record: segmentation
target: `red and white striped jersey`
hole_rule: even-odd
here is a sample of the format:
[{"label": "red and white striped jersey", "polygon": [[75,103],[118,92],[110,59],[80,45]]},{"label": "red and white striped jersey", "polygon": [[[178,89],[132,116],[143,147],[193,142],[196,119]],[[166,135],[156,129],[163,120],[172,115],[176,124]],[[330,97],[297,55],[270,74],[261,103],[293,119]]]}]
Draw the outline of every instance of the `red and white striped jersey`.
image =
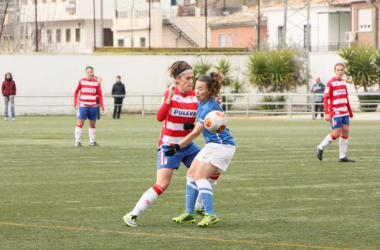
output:
[{"label": "red and white striped jersey", "polygon": [[165,120],[165,122],[161,132],[159,141],[158,145],[170,145],[175,144],[179,142],[187,135],[192,131],[188,130],[184,130],[182,125],[186,122],[195,123],[196,116],[197,112],[197,104],[198,102],[195,96],[195,92],[192,90],[187,94],[182,94],[177,87],[169,105],[165,102],[168,97],[169,93],[167,90],[164,94],[163,102],[157,114],[157,119],[161,121]]},{"label": "red and white striped jersey", "polygon": [[79,82],[77,89],[75,90],[74,99],[74,104],[75,108],[77,106],[78,94],[80,91],[79,100],[79,106],[84,107],[96,107],[97,105],[97,98],[99,98],[99,102],[102,109],[104,109],[103,102],[101,87],[99,82],[95,77],[90,80],[86,78],[82,78]]},{"label": "red and white striped jersey", "polygon": [[345,79],[338,79],[334,77],[327,83],[325,91],[324,100],[325,114],[330,115],[330,117],[341,117],[346,115],[353,116],[348,97],[348,92]]}]

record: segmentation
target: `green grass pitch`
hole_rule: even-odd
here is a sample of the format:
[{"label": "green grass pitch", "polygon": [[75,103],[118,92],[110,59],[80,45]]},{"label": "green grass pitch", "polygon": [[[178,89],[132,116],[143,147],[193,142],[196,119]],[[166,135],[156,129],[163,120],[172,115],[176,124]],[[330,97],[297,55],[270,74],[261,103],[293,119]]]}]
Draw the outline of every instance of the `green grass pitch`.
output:
[{"label": "green grass pitch", "polygon": [[[84,127],[82,138],[83,148],[74,147],[75,117],[18,117],[16,122],[0,122],[0,249],[172,249],[329,249],[334,250],[353,249],[380,249],[380,160],[379,121],[352,121],[349,142],[348,156],[358,161],[354,163],[338,163],[338,141],[325,149],[323,162],[319,162],[315,155],[315,147],[331,131],[327,122],[306,120],[263,120],[230,118],[229,127],[237,143],[237,151],[227,173],[221,176],[215,191],[215,210],[221,222],[206,228],[198,228],[195,224],[177,225],[170,220],[184,211],[185,181],[186,168],[182,165],[175,173],[170,186],[160,198],[147,210],[140,215],[137,228],[129,228],[122,221],[123,215],[131,210],[142,194],[155,183],[157,142],[162,124],[156,121],[154,116],[149,116],[144,119],[137,115],[124,115],[120,121],[115,121],[105,115],[97,124],[97,140],[101,147],[88,147],[88,122]],[[196,139],[198,145],[203,146],[203,137]]]}]

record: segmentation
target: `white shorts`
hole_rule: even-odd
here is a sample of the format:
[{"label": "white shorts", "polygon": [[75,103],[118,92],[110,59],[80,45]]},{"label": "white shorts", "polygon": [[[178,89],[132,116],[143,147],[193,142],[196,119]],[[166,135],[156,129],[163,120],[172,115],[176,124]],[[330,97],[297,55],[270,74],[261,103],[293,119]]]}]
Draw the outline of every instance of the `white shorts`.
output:
[{"label": "white shorts", "polygon": [[226,145],[215,143],[207,143],[205,147],[201,149],[201,151],[197,154],[196,159],[202,162],[209,163],[216,167],[224,172],[226,172],[229,165],[234,155],[236,148],[235,146],[230,145]]}]

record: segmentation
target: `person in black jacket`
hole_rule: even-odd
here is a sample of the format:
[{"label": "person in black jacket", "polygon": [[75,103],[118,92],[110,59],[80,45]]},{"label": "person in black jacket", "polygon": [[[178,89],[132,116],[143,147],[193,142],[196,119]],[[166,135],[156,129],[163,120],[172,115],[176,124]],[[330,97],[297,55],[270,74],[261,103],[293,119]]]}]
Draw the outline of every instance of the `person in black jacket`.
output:
[{"label": "person in black jacket", "polygon": [[124,84],[121,81],[121,77],[119,76],[116,77],[116,82],[113,86],[112,91],[112,95],[114,99],[114,106],[113,119],[120,119],[120,115],[123,103],[123,99],[124,99],[126,93]]}]

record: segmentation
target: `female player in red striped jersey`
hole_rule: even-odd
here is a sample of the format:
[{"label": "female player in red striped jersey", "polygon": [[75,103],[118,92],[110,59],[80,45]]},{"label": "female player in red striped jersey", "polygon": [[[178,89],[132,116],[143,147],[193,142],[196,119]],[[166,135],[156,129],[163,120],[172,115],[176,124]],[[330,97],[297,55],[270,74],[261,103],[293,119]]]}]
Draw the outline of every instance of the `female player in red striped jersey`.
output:
[{"label": "female player in red striped jersey", "polygon": [[[165,152],[173,145],[176,144],[189,134],[194,126],[197,110],[197,101],[194,90],[192,90],[194,75],[192,68],[186,61],[177,61],[171,65],[169,69],[171,77],[175,78],[175,84],[171,84],[168,89],[164,94],[163,102],[157,113],[157,118],[160,122],[164,121],[164,125],[162,129],[159,141],[159,145],[157,159],[157,179],[155,184],[144,193],[131,212],[127,214],[123,217],[124,222],[129,226],[133,227],[137,226],[137,217],[140,213],[148,208],[165,190],[169,186],[174,170],[179,168],[181,162],[189,168],[193,160],[200,150],[198,146],[192,143],[180,149],[175,156],[165,156]],[[214,177],[214,186],[218,175]]]},{"label": "female player in red striped jersey", "polygon": [[325,139],[317,147],[317,158],[322,162],[323,152],[324,148],[340,137],[339,144],[339,162],[355,162],[355,160],[351,159],[346,156],[348,145],[349,121],[353,118],[353,113],[349,101],[348,96],[348,92],[345,79],[343,77],[345,71],[345,67],[343,63],[338,63],[334,66],[334,70],[335,76],[326,85],[324,102],[325,114],[325,120],[330,121],[331,126],[333,130],[332,134],[327,135]]}]

